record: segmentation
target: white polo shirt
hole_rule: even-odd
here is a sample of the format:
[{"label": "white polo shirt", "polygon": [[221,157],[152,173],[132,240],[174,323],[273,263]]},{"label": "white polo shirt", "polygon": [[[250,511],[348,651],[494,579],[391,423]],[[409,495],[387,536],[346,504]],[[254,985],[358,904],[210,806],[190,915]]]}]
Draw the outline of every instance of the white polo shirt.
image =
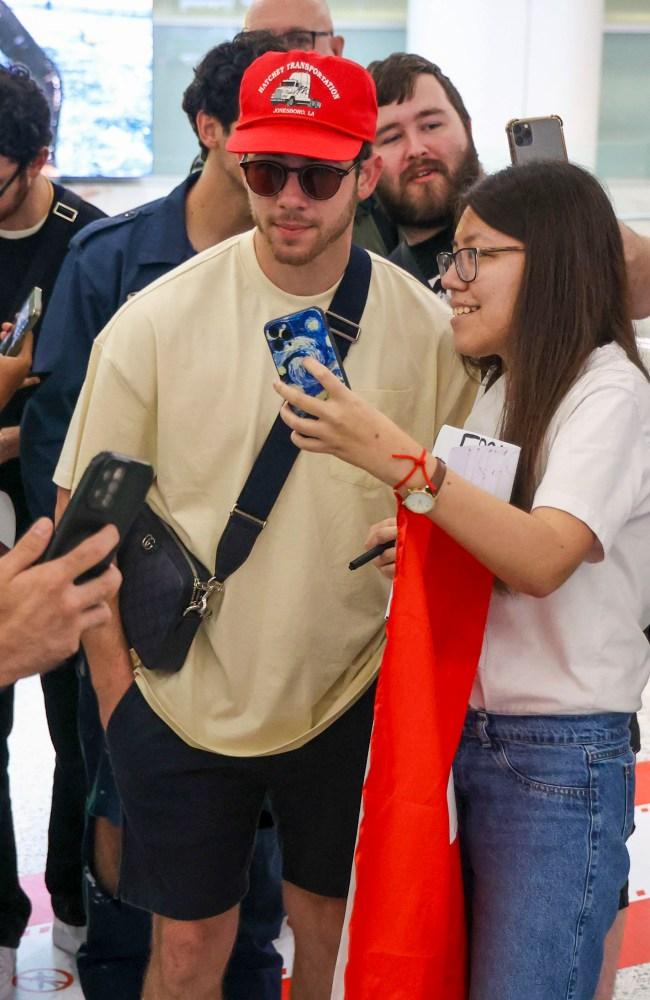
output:
[{"label": "white polo shirt", "polygon": [[[470,701],[471,706],[500,714],[586,714],[611,711],[628,712],[638,710],[650,670],[650,647],[642,631],[650,622],[650,385],[617,345],[610,344],[592,352],[583,373],[565,397],[551,421],[542,456],[542,473],[532,506],[562,509],[589,525],[598,540],[591,554],[555,592],[544,598],[497,591],[493,592],[480,662]],[[504,401],[504,387],[502,378],[486,393],[482,390],[465,425],[469,429],[493,436],[498,432]]]}]

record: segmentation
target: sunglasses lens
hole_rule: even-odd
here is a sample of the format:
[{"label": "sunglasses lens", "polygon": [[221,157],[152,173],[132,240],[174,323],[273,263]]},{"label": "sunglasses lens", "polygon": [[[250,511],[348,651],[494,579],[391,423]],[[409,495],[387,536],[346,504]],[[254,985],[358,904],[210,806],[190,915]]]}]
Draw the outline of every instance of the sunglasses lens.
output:
[{"label": "sunglasses lens", "polygon": [[283,187],[286,179],[286,173],[284,168],[281,164],[267,161],[248,161],[243,165],[247,182],[252,191],[256,194],[263,197],[271,197],[277,194]]},{"label": "sunglasses lens", "polygon": [[342,177],[336,170],[325,165],[306,166],[301,173],[301,182],[303,189],[308,196],[316,200],[326,200],[332,198],[338,191],[341,185]]}]

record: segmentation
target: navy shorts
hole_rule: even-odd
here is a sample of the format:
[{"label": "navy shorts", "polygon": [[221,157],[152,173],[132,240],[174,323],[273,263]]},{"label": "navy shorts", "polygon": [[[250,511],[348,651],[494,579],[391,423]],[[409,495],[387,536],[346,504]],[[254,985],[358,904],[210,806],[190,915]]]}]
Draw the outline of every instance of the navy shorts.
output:
[{"label": "navy shorts", "polygon": [[348,891],[373,714],[375,685],[329,727],[299,749],[268,756],[232,757],[193,748],[180,739],[150,708],[134,682],[121,699],[108,722],[107,739],[123,810],[123,836],[120,896],[127,903],[180,921],[209,918],[229,910],[243,898],[248,888],[248,873],[259,817],[268,795],[276,822],[283,856],[283,878],[303,889],[328,897],[344,898]]}]

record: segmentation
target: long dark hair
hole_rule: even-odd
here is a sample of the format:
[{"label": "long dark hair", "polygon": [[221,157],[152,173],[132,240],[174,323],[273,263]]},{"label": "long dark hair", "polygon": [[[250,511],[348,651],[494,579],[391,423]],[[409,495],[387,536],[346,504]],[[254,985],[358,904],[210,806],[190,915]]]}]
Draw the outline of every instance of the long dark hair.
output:
[{"label": "long dark hair", "polygon": [[[524,243],[526,252],[523,276],[513,312],[510,330],[505,410],[500,433],[503,439],[521,446],[521,456],[513,493],[513,504],[530,511],[539,477],[540,453],[549,424],[563,397],[579,376],[591,351],[611,342],[619,344],[633,363],[649,378],[640,358],[628,309],[628,290],[621,235],[612,207],[599,182],[586,171],[568,163],[542,162],[507,168],[480,181],[463,195],[461,211],[468,206],[489,226]],[[488,358],[491,383],[503,372],[501,360]]]}]

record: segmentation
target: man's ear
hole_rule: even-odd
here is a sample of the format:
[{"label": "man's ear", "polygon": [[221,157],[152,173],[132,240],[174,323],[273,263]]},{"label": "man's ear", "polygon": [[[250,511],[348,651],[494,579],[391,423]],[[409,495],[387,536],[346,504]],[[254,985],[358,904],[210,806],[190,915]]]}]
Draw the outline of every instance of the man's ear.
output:
[{"label": "man's ear", "polygon": [[331,47],[334,55],[341,56],[343,52],[345,41],[344,37],[340,35],[334,35],[331,39]]},{"label": "man's ear", "polygon": [[201,109],[197,114],[195,121],[198,137],[202,145],[209,150],[224,144],[226,136],[226,132],[219,120]]},{"label": "man's ear", "polygon": [[383,162],[381,158],[378,154],[374,153],[360,164],[358,186],[357,188],[359,199],[363,201],[372,195],[379,179],[383,168]]},{"label": "man's ear", "polygon": [[27,173],[32,177],[36,177],[43,169],[48,161],[50,152],[49,147],[43,146],[37,154],[27,166]]}]

